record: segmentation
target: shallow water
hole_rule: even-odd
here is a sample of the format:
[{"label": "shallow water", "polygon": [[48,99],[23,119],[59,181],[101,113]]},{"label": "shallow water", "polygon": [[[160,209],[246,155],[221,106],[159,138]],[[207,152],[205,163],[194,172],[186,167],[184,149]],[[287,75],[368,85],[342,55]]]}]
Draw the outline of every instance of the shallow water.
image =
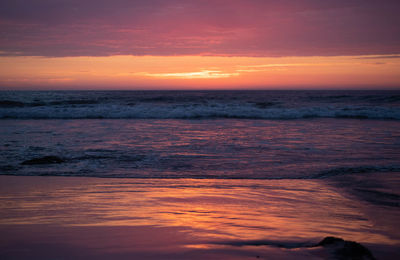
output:
[{"label": "shallow water", "polygon": [[[226,119],[189,120],[156,120],[152,119],[136,120],[117,119],[113,120],[84,120],[0,120],[1,135],[0,144],[0,167],[2,174],[21,175],[47,175],[146,178],[224,178],[259,179],[315,179],[360,172],[394,172],[400,170],[400,121],[342,119],[326,119],[272,120]],[[23,165],[24,161],[49,155],[61,157],[66,163],[38,165]]]}]

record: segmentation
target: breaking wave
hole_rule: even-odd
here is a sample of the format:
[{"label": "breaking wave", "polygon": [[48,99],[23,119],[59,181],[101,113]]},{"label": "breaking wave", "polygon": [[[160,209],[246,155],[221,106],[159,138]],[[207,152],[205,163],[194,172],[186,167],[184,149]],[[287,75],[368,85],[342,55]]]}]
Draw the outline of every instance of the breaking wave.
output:
[{"label": "breaking wave", "polygon": [[291,119],[314,118],[346,118],[369,119],[379,119],[400,120],[400,109],[395,107],[345,106],[297,107],[293,108],[287,107],[282,107],[274,103],[228,103],[186,104],[166,104],[158,105],[145,103],[125,105],[113,104],[94,104],[94,101],[84,101],[68,101],[68,103],[43,105],[25,105],[21,103],[8,101],[2,101],[0,112],[0,119],[197,119],[220,118],[259,119]]}]

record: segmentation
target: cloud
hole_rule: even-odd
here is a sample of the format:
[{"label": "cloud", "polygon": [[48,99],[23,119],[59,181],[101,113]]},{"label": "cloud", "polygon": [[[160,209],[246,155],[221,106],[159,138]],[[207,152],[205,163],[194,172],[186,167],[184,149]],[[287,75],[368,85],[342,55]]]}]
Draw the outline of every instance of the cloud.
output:
[{"label": "cloud", "polygon": [[236,76],[240,75],[239,74],[238,72],[230,73],[220,71],[216,70],[201,70],[203,71],[191,72],[187,72],[165,73],[139,73],[139,75],[150,76],[148,77],[167,78],[171,78],[190,79],[207,79],[226,78]]},{"label": "cloud", "polygon": [[199,0],[99,0],[95,1],[83,0],[1,0],[0,5],[0,56],[84,56],[137,55],[206,55],[229,56],[320,56],[343,55],[383,55],[400,53],[400,0],[377,1],[373,0],[300,0],[296,1],[284,0],[217,0],[213,1]]},{"label": "cloud", "polygon": [[400,55],[373,55],[375,56],[370,56],[356,57],[356,59],[399,59],[400,57]]},{"label": "cloud", "polygon": [[267,64],[249,65],[238,65],[238,67],[243,68],[268,68],[281,67],[285,67],[302,66],[308,66],[313,65],[315,64],[303,63],[287,63],[283,64]]}]

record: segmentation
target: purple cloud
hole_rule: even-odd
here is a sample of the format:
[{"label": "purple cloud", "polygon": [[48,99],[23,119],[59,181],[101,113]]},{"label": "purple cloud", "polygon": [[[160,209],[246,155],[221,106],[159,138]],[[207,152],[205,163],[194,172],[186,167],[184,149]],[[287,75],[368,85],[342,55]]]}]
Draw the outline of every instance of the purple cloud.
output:
[{"label": "purple cloud", "polygon": [[396,0],[296,0],[216,0],[212,1],[200,0],[195,1],[185,0],[116,0],[112,1],[100,0],[95,1],[73,0],[1,0],[0,5],[0,55],[71,56],[100,56],[124,54],[131,55],[197,55],[260,56],[359,55],[372,54],[379,55],[400,53],[400,1]]}]

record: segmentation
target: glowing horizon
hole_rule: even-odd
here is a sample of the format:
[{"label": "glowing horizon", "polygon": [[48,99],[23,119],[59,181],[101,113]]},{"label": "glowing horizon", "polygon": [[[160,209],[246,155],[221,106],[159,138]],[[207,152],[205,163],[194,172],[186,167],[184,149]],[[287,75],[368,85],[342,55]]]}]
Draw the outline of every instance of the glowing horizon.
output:
[{"label": "glowing horizon", "polygon": [[371,88],[379,86],[385,88],[397,88],[400,84],[400,56],[376,56],[296,57],[283,57],[277,58],[255,57],[173,56],[120,56],[98,57],[69,57],[57,58],[35,57],[4,57],[0,59],[0,89],[146,89],[203,89],[250,88],[258,89],[279,88],[322,88],[343,86],[345,88]]}]

